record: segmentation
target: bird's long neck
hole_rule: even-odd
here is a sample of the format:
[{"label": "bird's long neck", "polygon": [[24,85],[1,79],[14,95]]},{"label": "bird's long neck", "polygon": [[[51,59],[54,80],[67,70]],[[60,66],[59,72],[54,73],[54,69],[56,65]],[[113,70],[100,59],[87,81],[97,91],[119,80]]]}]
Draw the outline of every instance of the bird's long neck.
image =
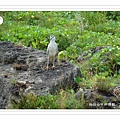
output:
[{"label": "bird's long neck", "polygon": [[53,43],[51,42],[55,42],[55,39],[52,39],[50,42]]}]

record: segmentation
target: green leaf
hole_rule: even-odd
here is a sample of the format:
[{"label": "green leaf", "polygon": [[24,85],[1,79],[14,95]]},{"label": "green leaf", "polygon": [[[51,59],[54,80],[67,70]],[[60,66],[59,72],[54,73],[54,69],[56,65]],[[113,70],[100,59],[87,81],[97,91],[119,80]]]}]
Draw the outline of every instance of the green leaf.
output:
[{"label": "green leaf", "polygon": [[36,43],[36,42],[33,41],[32,44],[35,49],[37,44]]},{"label": "green leaf", "polygon": [[82,81],[82,80],[83,79],[78,76],[77,75],[74,79],[74,81],[78,84]]}]

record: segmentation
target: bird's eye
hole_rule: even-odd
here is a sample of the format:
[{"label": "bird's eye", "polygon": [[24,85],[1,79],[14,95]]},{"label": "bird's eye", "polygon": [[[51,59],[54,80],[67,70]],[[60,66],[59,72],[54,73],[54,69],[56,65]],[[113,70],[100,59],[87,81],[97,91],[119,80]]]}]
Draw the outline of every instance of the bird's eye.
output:
[{"label": "bird's eye", "polygon": [[50,39],[52,39],[52,36],[50,36]]},{"label": "bird's eye", "polygon": [[55,37],[52,35],[51,34],[50,39],[53,39]]}]

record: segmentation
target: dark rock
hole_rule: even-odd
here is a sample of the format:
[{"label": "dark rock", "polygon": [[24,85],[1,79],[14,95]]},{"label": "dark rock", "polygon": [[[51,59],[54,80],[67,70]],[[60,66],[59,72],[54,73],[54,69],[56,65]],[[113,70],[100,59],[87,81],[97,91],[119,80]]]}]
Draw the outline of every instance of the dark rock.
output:
[{"label": "dark rock", "polygon": [[64,89],[67,88],[76,88],[76,84],[74,81],[74,77],[78,76],[82,78],[79,68],[68,61],[62,62],[59,66],[57,62],[55,62],[55,67],[53,70],[51,65],[49,70],[46,70],[47,60],[47,55],[45,51],[32,49],[22,46],[20,47],[9,42],[4,42],[0,41],[0,108],[7,108],[7,106],[9,106],[11,100],[13,101],[19,97],[19,95],[29,93],[31,92],[39,96],[40,95],[45,95],[49,93],[53,94],[54,93],[58,91],[62,88]]},{"label": "dark rock", "polygon": [[0,78],[0,108],[3,109],[4,109],[7,104],[7,103],[9,99],[9,86],[7,81],[3,79],[5,78],[1,77]]},{"label": "dark rock", "polygon": [[112,95],[113,94],[109,95],[111,94],[106,94],[106,95],[101,92],[97,91],[99,90],[88,89],[82,90],[84,89],[80,89],[77,93],[76,91],[75,98],[78,100],[82,99],[82,96],[87,103],[88,103],[87,108],[92,109],[116,109],[120,108],[120,98],[118,98]]}]

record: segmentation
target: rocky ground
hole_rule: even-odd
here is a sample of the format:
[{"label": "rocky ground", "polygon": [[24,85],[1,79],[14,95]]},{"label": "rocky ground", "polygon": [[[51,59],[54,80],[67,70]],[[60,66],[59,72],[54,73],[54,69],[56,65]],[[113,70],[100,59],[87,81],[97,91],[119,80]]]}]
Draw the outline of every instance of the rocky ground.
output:
[{"label": "rocky ground", "polygon": [[[0,109],[4,109],[9,108],[10,103],[11,105],[11,100],[15,100],[18,99],[21,94],[32,93],[39,96],[40,95],[45,95],[49,93],[53,94],[61,89],[71,88],[75,90],[77,90],[75,94],[75,98],[79,100],[84,94],[84,97],[87,103],[89,103],[89,108],[96,108],[101,109],[108,108],[112,109],[116,108],[120,108],[120,99],[115,96],[111,94],[106,94],[103,92],[97,90],[87,89],[78,89],[78,85],[74,82],[74,78],[77,76],[82,77],[79,67],[75,65],[74,65],[68,61],[61,62],[59,66],[56,60],[55,64],[55,68],[53,70],[51,65],[50,64],[50,69],[46,70],[47,60],[47,55],[45,51],[38,50],[29,48],[22,46],[12,44],[14,43],[0,41]],[[106,101],[107,104],[103,104],[103,101]]]},{"label": "rocky ground", "polygon": [[55,62],[55,67],[53,70],[50,64],[50,69],[48,70],[46,69],[47,59],[47,55],[45,51],[37,50],[29,48],[22,46],[15,45],[9,42],[4,42],[0,41],[0,108],[7,108],[7,106],[9,106],[11,99],[15,99],[21,94],[32,92],[39,96],[40,95],[46,95],[47,93],[51,93],[51,94],[57,91],[61,88],[70,88],[70,87],[75,89],[77,87],[75,82],[74,81],[74,77],[76,76],[80,76],[81,78],[81,74],[80,71],[78,67],[70,63],[69,61],[63,62],[62,61],[60,65],[59,66],[57,62]]}]

